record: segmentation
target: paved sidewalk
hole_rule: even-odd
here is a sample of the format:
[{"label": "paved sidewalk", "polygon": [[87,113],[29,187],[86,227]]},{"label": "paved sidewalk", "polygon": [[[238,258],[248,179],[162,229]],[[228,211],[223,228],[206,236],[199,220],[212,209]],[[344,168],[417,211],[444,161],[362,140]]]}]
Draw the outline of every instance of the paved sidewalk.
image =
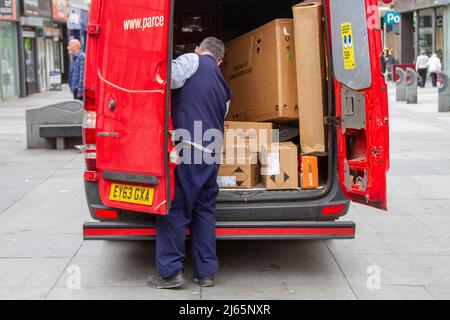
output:
[{"label": "paved sidewalk", "polygon": [[[0,299],[291,299],[450,299],[450,114],[437,114],[437,93],[435,89],[419,89],[419,105],[395,103],[395,91],[391,90],[391,171],[389,175],[389,214],[359,205],[353,205],[347,219],[357,222],[357,239],[346,241],[308,241],[252,242],[232,241],[218,243],[218,252],[221,262],[221,270],[217,277],[218,287],[202,289],[191,281],[184,290],[157,291],[145,286],[145,278],[154,272],[154,242],[82,242],[82,223],[90,219],[85,201],[82,177],[83,167],[82,155],[76,150],[25,150],[25,109],[70,99],[69,92],[53,92],[0,104],[0,257]],[[381,289],[369,290],[366,284],[371,272],[381,271]],[[73,276],[79,269],[81,277],[81,290],[74,289]],[[188,277],[192,272],[189,256],[186,270]]]}]

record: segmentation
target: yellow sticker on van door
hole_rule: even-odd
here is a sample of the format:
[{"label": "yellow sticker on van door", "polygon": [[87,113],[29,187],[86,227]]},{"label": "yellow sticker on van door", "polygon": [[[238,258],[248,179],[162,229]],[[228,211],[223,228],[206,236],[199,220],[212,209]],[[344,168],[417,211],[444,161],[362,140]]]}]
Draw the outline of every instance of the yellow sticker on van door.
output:
[{"label": "yellow sticker on van door", "polygon": [[348,23],[345,23],[341,24],[341,29],[343,49],[344,67],[345,70],[352,70],[356,68],[354,48],[354,39],[352,27],[352,24],[347,22]]}]

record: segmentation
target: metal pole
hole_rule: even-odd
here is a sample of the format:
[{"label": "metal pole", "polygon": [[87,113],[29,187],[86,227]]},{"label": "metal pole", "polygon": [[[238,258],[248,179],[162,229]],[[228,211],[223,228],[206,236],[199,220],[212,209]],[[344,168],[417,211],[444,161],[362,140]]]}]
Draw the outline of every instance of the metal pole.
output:
[{"label": "metal pole", "polygon": [[4,101],[3,92],[3,82],[2,65],[2,53],[0,50],[0,100]]},{"label": "metal pole", "polygon": [[436,51],[436,8],[433,8],[432,11],[432,53],[435,53]]},{"label": "metal pole", "polygon": [[418,101],[417,96],[417,81],[418,79],[417,74],[415,70],[411,68],[407,68],[407,75],[408,75],[410,79],[406,84],[406,98],[407,104],[417,104]]}]

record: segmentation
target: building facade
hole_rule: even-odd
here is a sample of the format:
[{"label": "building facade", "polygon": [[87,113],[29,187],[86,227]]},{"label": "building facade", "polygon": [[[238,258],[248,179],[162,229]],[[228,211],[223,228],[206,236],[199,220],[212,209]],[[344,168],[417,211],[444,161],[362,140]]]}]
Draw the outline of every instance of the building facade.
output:
[{"label": "building facade", "polygon": [[396,11],[401,14],[401,18],[399,26],[400,39],[399,40],[399,57],[400,63],[413,63],[421,50],[425,50],[428,55],[435,53],[440,57],[443,63],[445,70],[449,70],[450,54],[449,46],[450,10],[450,0],[396,0]]},{"label": "building facade", "polygon": [[70,58],[67,51],[67,46],[70,39],[79,39],[85,48],[89,6],[87,0],[0,0],[0,101],[16,97],[22,97],[40,92],[58,88],[58,84],[67,82],[70,65]]},{"label": "building facade", "polygon": [[18,55],[18,41],[17,32],[19,25],[17,18],[17,8],[15,0],[0,0],[0,101],[19,96],[20,92],[19,66]]}]

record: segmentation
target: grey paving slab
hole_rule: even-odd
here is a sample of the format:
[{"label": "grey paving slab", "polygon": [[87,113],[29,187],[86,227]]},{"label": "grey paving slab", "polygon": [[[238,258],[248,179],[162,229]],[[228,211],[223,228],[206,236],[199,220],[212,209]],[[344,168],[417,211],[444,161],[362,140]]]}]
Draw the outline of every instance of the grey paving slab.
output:
[{"label": "grey paving slab", "polygon": [[[86,255],[86,249],[71,261],[71,265],[80,267],[82,281],[81,282],[82,287],[120,287],[125,286],[140,287],[145,286],[147,277],[156,273],[155,260],[154,254],[155,250],[153,242],[125,242],[117,245],[113,244],[104,246],[100,254],[96,256]],[[71,277],[68,273],[62,276],[57,285],[58,289],[66,287],[67,280]],[[188,260],[185,266],[185,270],[187,277],[193,273]],[[90,244],[85,245],[90,246]]]},{"label": "grey paving slab", "polygon": [[258,242],[240,242],[236,241],[219,243],[218,248],[218,254],[220,258],[221,267],[220,276],[229,280],[238,281],[244,279],[262,284],[266,281],[283,281],[293,283],[297,285],[316,284],[346,284],[347,282],[329,250],[323,241],[303,241],[272,242],[268,241]]},{"label": "grey paving slab", "polygon": [[12,287],[14,288],[0,288],[0,300],[43,300],[47,296],[49,289],[47,288],[30,288],[22,287],[18,288]]},{"label": "grey paving slab", "polygon": [[365,285],[360,285],[352,284],[351,286],[357,297],[361,300],[433,300],[435,299],[430,293],[425,286],[402,286],[384,285],[377,289],[370,289]]},{"label": "grey paving slab", "polygon": [[421,185],[410,178],[406,176],[393,176],[389,175],[387,179],[388,193],[390,198],[393,199],[435,199],[432,193],[423,192],[425,191],[421,187]]},{"label": "grey paving slab", "polygon": [[191,282],[179,289],[171,290],[159,290],[148,287],[129,287],[125,286],[117,287],[92,287],[82,288],[79,290],[64,288],[54,288],[48,296],[47,300],[200,300],[200,287],[196,284]]},{"label": "grey paving slab", "polygon": [[416,215],[415,218],[422,223],[435,234],[450,236],[450,215],[448,214],[442,214],[438,215]]},{"label": "grey paving slab", "polygon": [[379,237],[377,233],[373,232],[361,231],[357,228],[356,240],[345,241],[339,240],[330,240],[326,242],[330,250],[335,254],[395,254],[395,252],[387,246],[385,242]]},{"label": "grey paving slab", "polygon": [[409,200],[393,199],[389,199],[388,204],[389,210],[398,214],[417,215],[443,215],[447,214],[450,215],[450,200]]},{"label": "grey paving slab", "polygon": [[24,150],[8,160],[9,161],[21,161],[32,162],[49,161],[47,160],[56,161],[61,161],[68,162],[72,160],[78,153],[78,151],[69,149],[67,150],[50,150],[38,149],[36,150]]},{"label": "grey paving slab", "polygon": [[84,169],[80,168],[75,168],[77,169],[71,168],[62,168],[64,169],[60,169],[57,171],[55,173],[52,177],[56,179],[67,178],[76,178],[82,180],[83,178]]},{"label": "grey paving slab", "polygon": [[368,268],[375,265],[381,269],[382,285],[450,285],[450,256],[442,256],[402,255],[336,255],[337,261],[351,284],[364,285],[369,277]]},{"label": "grey paving slab", "polygon": [[357,229],[362,233],[373,232],[389,232],[412,233],[429,233],[430,231],[427,227],[413,216],[396,214],[395,212],[380,212],[375,209],[369,208],[357,208],[358,212],[352,215],[351,218],[357,225]]},{"label": "grey paving slab", "polygon": [[82,243],[82,237],[78,234],[36,234],[25,232],[16,232],[18,233],[4,234],[0,234],[0,258],[48,258],[65,257],[69,258],[73,256]]},{"label": "grey paving slab", "polygon": [[46,233],[50,234],[71,233],[75,234],[82,233],[82,225],[89,217],[85,196],[83,193],[83,181],[79,178],[73,178],[57,179],[53,178],[47,180],[23,197],[21,201],[16,203],[0,215],[0,234],[22,231],[27,231],[41,234]]},{"label": "grey paving slab", "polygon": [[85,164],[83,154],[80,153],[76,153],[78,154],[70,161],[64,166],[64,168],[71,169],[83,169],[85,168]]},{"label": "grey paving slab", "polygon": [[243,281],[243,283],[239,283],[223,280],[218,277],[217,286],[213,288],[202,288],[202,299],[213,300],[233,300],[237,299],[248,300],[331,300],[335,299],[342,300],[355,300],[356,298],[352,290],[348,285],[330,284],[302,284],[300,285],[283,281],[268,281],[264,282],[254,281]]},{"label": "grey paving slab", "polygon": [[440,256],[450,256],[450,235],[443,236],[432,234],[428,234],[412,233],[408,234],[402,233],[378,233],[379,237],[383,240],[390,249],[397,254],[420,255],[429,256],[427,255]]},{"label": "grey paving slab", "polygon": [[[14,292],[17,297],[20,292],[24,292],[29,289],[40,289],[32,295],[41,294],[46,291],[48,293],[61,274],[65,269],[67,263],[69,262],[70,258],[0,258],[0,297],[11,295]],[[28,296],[27,292],[24,296]]]},{"label": "grey paving slab", "polygon": [[426,288],[435,299],[440,300],[450,300],[450,286],[445,286],[437,285],[433,286],[426,286]]}]

